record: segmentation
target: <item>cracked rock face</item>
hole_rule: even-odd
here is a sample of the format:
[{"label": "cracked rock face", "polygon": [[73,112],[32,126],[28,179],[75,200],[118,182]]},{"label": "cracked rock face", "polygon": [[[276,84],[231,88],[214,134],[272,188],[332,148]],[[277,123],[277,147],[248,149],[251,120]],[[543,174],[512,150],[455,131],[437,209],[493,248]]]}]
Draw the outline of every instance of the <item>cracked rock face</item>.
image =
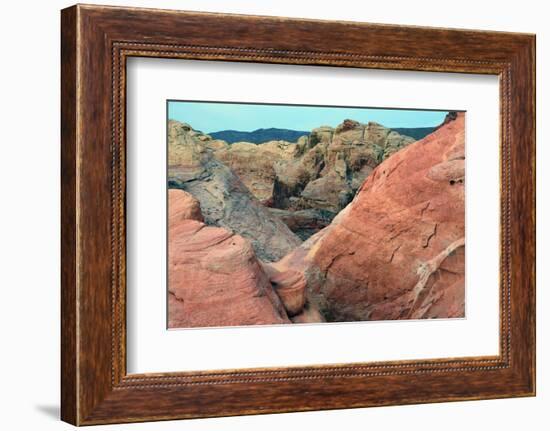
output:
[{"label": "cracked rock face", "polygon": [[272,199],[273,187],[275,176],[274,164],[289,161],[296,157],[299,150],[298,144],[281,141],[271,141],[259,145],[252,143],[244,142],[240,142],[215,150],[215,157],[222,162],[238,175],[245,185],[256,198],[262,202],[268,202]]},{"label": "cracked rock face", "polygon": [[[304,274],[307,280],[309,298],[329,321],[380,320],[426,318],[464,317],[464,114],[459,113],[448,120],[435,132],[403,149],[377,166],[360,188],[351,204],[341,211],[329,226],[310,238],[292,253],[286,256],[279,264]],[[347,130],[354,130],[353,125],[349,125]]]},{"label": "cracked rock face", "polygon": [[374,122],[364,124],[351,120],[346,120],[335,128],[324,126],[313,130],[298,157],[293,160],[275,165],[276,175],[273,196],[274,207],[284,209],[319,209],[337,213],[349,203],[368,175],[387,157],[415,141],[414,139],[400,134]]},{"label": "cracked rock face", "polygon": [[198,200],[206,224],[223,227],[237,233],[250,241],[258,257],[267,261],[276,261],[294,249],[301,241],[279,218],[271,214],[268,208],[262,205],[250,192],[235,173],[213,156],[213,146],[217,147],[208,136],[195,131],[183,123],[170,120],[168,131],[169,154],[168,167],[168,178],[169,188],[187,191]]}]

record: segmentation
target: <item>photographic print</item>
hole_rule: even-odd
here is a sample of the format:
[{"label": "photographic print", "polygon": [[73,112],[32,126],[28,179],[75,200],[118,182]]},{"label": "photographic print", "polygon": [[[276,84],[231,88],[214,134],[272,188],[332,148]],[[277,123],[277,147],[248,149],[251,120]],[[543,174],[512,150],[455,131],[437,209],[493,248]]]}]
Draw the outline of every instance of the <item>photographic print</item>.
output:
[{"label": "photographic print", "polygon": [[454,111],[168,100],[167,109],[168,328],[184,328],[297,324],[465,317],[465,112]]}]

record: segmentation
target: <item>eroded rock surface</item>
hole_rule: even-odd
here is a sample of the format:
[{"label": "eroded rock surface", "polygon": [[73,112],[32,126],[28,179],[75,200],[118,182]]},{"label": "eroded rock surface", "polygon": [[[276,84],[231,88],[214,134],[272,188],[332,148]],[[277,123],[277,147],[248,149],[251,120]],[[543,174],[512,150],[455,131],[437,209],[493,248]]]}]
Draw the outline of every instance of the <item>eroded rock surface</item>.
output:
[{"label": "eroded rock surface", "polygon": [[253,325],[260,324],[284,324],[291,323],[289,316],[303,323],[318,322],[321,314],[308,304],[305,277],[296,271],[278,269],[258,260],[253,248],[248,240],[224,228],[208,226],[200,221],[202,215],[197,200],[182,190],[169,190],[169,248],[168,252],[169,318],[169,328]]},{"label": "eroded rock surface", "polygon": [[250,240],[257,255],[263,260],[271,261],[278,260],[299,245],[301,241],[279,218],[275,216],[253,196],[235,173],[212,155],[216,148],[224,148],[224,143],[215,142],[208,136],[195,131],[185,124],[170,120],[168,134],[169,149],[168,174],[169,188],[185,190],[199,201],[205,223],[226,228]]},{"label": "eroded rock surface", "polygon": [[289,161],[295,159],[299,147],[295,144],[283,141],[272,141],[262,144],[257,144],[245,142],[239,142],[216,150],[215,157],[221,161],[235,172],[254,196],[262,202],[267,203],[272,199],[273,187],[275,179],[275,173],[274,166],[276,163]]},{"label": "eroded rock surface", "polygon": [[316,209],[292,210],[286,210],[275,208],[270,208],[270,212],[279,218],[298,236],[304,241],[314,234],[329,225],[335,215],[332,212],[324,210]]},{"label": "eroded rock surface", "polygon": [[[330,226],[310,238],[276,265],[303,273],[307,281],[310,301],[331,321],[380,320],[464,316],[464,114],[452,114],[440,128],[420,141],[411,144],[380,164],[365,181],[352,202],[333,221]],[[375,127],[372,133],[382,139],[379,129]],[[344,129],[356,130],[351,124]]]},{"label": "eroded rock surface", "polygon": [[189,219],[203,222],[205,218],[203,218],[199,201],[190,194],[182,190],[170,189],[168,190],[169,218],[169,226],[177,223],[180,221]]},{"label": "eroded rock surface", "polygon": [[222,228],[207,226],[203,223],[193,220],[185,220],[170,226],[169,234],[169,327],[199,327],[289,323],[285,310],[256,257],[252,247],[247,240]]},{"label": "eroded rock surface", "polygon": [[[324,126],[312,130],[309,136],[303,136],[295,143],[280,141],[273,141],[261,144],[242,142],[231,144],[211,143],[210,137],[199,136],[201,144],[213,150],[214,156],[233,171],[256,198],[266,206],[289,212],[312,210],[307,214],[288,214],[284,218],[291,230],[304,239],[315,233],[327,225],[337,212],[348,204],[365,179],[380,162],[415,140],[373,122],[364,124],[351,120],[346,120],[336,128]],[[316,214],[320,216],[317,223],[304,220]]]},{"label": "eroded rock surface", "polygon": [[273,195],[274,207],[285,209],[303,209],[312,208],[330,211],[335,214],[349,203],[367,176],[387,157],[414,141],[414,139],[400,134],[373,122],[364,124],[351,120],[346,120],[335,129],[325,126],[313,130],[301,150],[302,155],[287,163],[280,162],[275,166],[276,176]]},{"label": "eroded rock surface", "polygon": [[[228,144],[196,131],[184,123],[169,122],[169,193],[169,288],[170,326],[175,327],[294,323],[464,317],[464,114],[451,113],[436,131],[417,142],[374,123],[362,124],[348,119],[336,128],[320,127],[294,144],[278,141],[259,145],[246,143]],[[303,244],[291,230],[306,240]]]}]

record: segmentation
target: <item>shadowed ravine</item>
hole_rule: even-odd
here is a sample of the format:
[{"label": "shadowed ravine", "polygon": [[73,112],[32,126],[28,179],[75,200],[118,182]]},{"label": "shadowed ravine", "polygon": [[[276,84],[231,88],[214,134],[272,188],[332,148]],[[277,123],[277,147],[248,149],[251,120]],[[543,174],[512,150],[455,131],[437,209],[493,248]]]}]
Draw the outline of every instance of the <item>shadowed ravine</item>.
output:
[{"label": "shadowed ravine", "polygon": [[321,127],[293,142],[275,141],[259,144],[243,142],[230,144],[196,131],[184,123],[170,121],[168,125],[169,159],[169,327],[190,327],[246,325],[459,317],[464,316],[464,114],[452,113],[437,130],[418,141],[375,123],[362,124],[348,119],[335,128]]}]

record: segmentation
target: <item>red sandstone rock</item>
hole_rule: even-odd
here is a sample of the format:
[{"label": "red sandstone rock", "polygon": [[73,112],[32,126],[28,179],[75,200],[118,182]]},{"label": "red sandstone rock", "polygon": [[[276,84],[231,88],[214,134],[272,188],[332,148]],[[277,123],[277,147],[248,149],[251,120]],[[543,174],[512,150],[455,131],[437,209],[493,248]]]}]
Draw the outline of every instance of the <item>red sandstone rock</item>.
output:
[{"label": "red sandstone rock", "polygon": [[463,317],[464,311],[464,113],[448,120],[435,132],[399,151],[380,164],[366,180],[351,203],[335,218],[332,224],[312,237],[277,264],[304,274],[308,281],[309,299],[331,320],[342,321],[450,317]]},{"label": "red sandstone rock", "polygon": [[281,300],[289,316],[293,316],[302,312],[306,302],[306,280],[303,274],[297,271],[282,269],[278,269],[275,265],[264,263],[263,266],[275,291]]},{"label": "red sandstone rock", "polygon": [[174,224],[181,220],[189,219],[199,221],[204,221],[201,210],[199,201],[190,194],[182,190],[174,189],[169,189],[168,193],[169,209],[169,225]]},{"label": "red sandstone rock", "polygon": [[168,324],[169,328],[192,327],[200,327],[290,323],[285,309],[257,258],[249,241],[223,228],[210,227],[199,221],[182,218],[182,194],[170,193],[169,198],[169,272],[168,276],[169,294],[169,320]]},{"label": "red sandstone rock", "polygon": [[306,278],[304,274],[291,268],[284,263],[284,260],[276,263],[263,263],[263,267],[271,282],[277,294],[283,303],[288,315],[294,323],[320,323],[326,321],[316,306],[311,303],[308,297],[307,284]]},{"label": "red sandstone rock", "polygon": [[419,279],[411,293],[412,301],[409,317],[417,319],[438,317],[442,314],[451,317],[460,317],[464,315],[465,300],[464,291],[464,273],[465,245],[463,237],[450,245],[438,255],[424,265],[419,271]]}]

